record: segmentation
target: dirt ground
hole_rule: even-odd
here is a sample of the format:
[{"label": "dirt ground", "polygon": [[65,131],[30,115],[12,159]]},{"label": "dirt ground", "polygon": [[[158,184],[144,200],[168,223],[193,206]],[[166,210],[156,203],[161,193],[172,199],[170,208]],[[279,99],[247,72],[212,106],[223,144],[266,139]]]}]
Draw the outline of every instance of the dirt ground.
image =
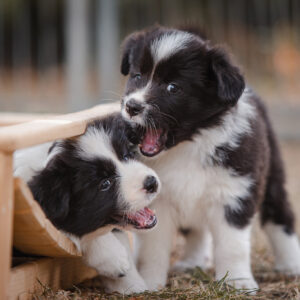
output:
[{"label": "dirt ground", "polygon": [[[43,295],[37,295],[35,299],[79,299],[129,299],[133,300],[150,299],[300,299],[300,278],[284,276],[273,271],[272,267],[273,263],[273,256],[265,237],[257,223],[253,231],[253,237],[252,266],[256,280],[259,282],[260,289],[255,296],[250,296],[247,292],[239,291],[225,285],[223,281],[217,282],[213,281],[213,270],[207,273],[202,272],[199,268],[188,273],[182,274],[174,274],[170,276],[167,288],[157,293],[148,293],[128,297],[116,294],[110,295],[103,293],[98,279],[94,279],[79,286],[69,291],[60,291],[56,293],[46,288]],[[283,158],[286,166],[287,182],[287,188],[293,208],[297,216],[297,231],[300,237],[300,142],[281,142]],[[173,257],[177,257],[182,247],[182,241],[179,237],[179,242],[177,248],[174,253]]]}]

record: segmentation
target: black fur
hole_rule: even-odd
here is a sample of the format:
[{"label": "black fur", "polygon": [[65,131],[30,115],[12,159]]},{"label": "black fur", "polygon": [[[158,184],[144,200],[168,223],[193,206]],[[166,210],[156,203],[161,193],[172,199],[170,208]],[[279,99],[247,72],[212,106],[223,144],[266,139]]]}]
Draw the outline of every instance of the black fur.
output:
[{"label": "black fur", "polygon": [[[73,234],[79,236],[86,234],[106,225],[116,223],[112,216],[119,214],[125,209],[118,204],[119,184],[118,176],[115,165],[111,160],[103,158],[94,158],[88,159],[83,157],[78,153],[77,138],[73,138],[58,142],[54,147],[60,147],[61,151],[51,159],[45,168],[34,176],[29,185],[35,198],[40,204],[46,215],[53,223],[57,228]],[[127,126],[119,114],[117,114],[93,122],[88,125],[88,129],[103,130],[107,132],[111,132],[113,148],[120,160],[131,158],[134,155],[131,150],[131,145],[126,137]],[[102,191],[100,187],[102,182],[107,179],[111,180],[111,185],[108,190]]]},{"label": "black fur", "polygon": [[[186,30],[194,35],[193,40],[188,42],[188,46],[158,63],[153,71],[153,58],[149,55],[152,43],[163,35],[171,33],[176,30],[162,27],[156,27],[131,35],[125,40],[122,67],[122,73],[129,76],[125,92],[125,96],[146,85],[152,75],[153,76],[151,86],[145,97],[145,102],[148,106],[146,118],[149,124],[154,124],[156,128],[162,129],[167,136],[162,147],[166,150],[185,140],[192,140],[196,134],[201,134],[201,130],[220,125],[224,116],[231,113],[234,109],[245,88],[245,81],[238,67],[233,64],[225,50],[217,46],[212,46],[208,40],[194,30]],[[285,226],[287,232],[294,232],[294,217],[287,199],[284,183],[284,173],[278,146],[264,106],[257,96],[252,93],[248,96],[257,110],[258,114],[251,124],[252,134],[242,137],[237,148],[231,149],[228,141],[213,154],[212,161],[235,171],[237,175],[249,175],[253,180],[253,184],[249,194],[245,199],[237,199],[240,203],[240,210],[234,211],[225,206],[225,216],[228,222],[234,226],[243,227],[248,224],[261,204],[261,210],[262,225],[269,221]],[[179,88],[175,94],[167,93],[167,85],[174,82]],[[135,131],[141,140],[146,129],[137,127]],[[136,80],[135,74],[141,74],[141,79]]]},{"label": "black fur", "polygon": [[[164,117],[154,111],[149,111],[149,118],[154,119],[155,123],[159,128],[168,129],[168,137],[165,147],[169,148],[185,140],[190,140],[199,128],[204,128],[213,126],[218,124],[220,119],[227,110],[236,103],[243,91],[245,86],[244,80],[238,68],[232,65],[229,60],[228,56],[220,47],[210,47],[203,40],[190,42],[189,49],[189,55],[186,55],[186,50],[179,51],[168,59],[159,63],[154,74],[153,87],[146,102],[158,107],[164,113]],[[135,33],[127,38],[124,45],[124,54],[122,62],[122,73],[125,75],[130,74],[126,90],[126,94],[128,94],[137,88],[144,86],[148,80],[153,68],[153,62],[150,53],[150,43],[168,30],[160,27],[143,33]],[[170,95],[166,93],[166,85],[171,82],[176,82],[180,87],[179,92],[175,95]],[[141,73],[142,77],[139,81],[135,81],[134,74]],[[126,72],[124,72],[123,64],[126,65]],[[166,117],[169,114],[170,118]]]}]

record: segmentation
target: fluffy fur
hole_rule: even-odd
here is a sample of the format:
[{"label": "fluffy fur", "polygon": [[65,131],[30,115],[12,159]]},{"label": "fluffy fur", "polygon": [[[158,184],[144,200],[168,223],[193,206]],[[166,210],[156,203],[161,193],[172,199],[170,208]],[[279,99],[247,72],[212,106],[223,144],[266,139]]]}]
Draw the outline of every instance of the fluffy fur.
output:
[{"label": "fluffy fur", "polygon": [[135,154],[132,145],[126,137],[127,126],[118,113],[93,122],[89,124],[84,135],[18,151],[15,155],[15,175],[23,178],[28,184],[32,191],[34,197],[40,204],[46,215],[57,228],[65,232],[83,252],[86,263],[94,268],[109,281],[120,277],[119,282],[130,280],[134,282],[128,290],[122,290],[121,286],[115,287],[118,291],[126,293],[145,289],[145,283],[137,272],[128,251],[126,237],[119,238],[121,231],[117,234],[112,232],[113,227],[126,228],[147,229],[156,225],[155,215],[143,209],[148,206],[159,192],[160,188],[160,182],[154,171],[134,159]]},{"label": "fluffy fur", "polygon": [[[138,263],[140,271],[150,290],[155,290],[165,285],[168,271],[172,239],[178,228],[188,229],[187,248],[183,260],[175,266],[180,269],[195,266],[208,267],[211,262],[210,250],[213,242],[213,252],[217,279],[222,279],[228,271],[227,281],[239,288],[254,289],[258,287],[251,272],[250,260],[251,228],[254,215],[260,209],[262,223],[272,243],[278,261],[278,269],[296,274],[300,274],[300,252],[297,238],[294,232],[294,217],[289,204],[284,186],[284,172],[278,146],[264,106],[259,98],[250,90],[245,87],[245,81],[239,69],[231,61],[227,53],[220,47],[211,45],[208,41],[194,31],[156,27],[145,31],[134,33],[124,41],[121,72],[129,77],[122,103],[122,116],[132,124],[133,131],[132,140],[139,144],[142,160],[156,171],[160,178],[163,186],[162,192],[153,205],[158,215],[159,223],[154,230],[140,237],[141,242]],[[289,248],[288,255],[284,253]]]}]

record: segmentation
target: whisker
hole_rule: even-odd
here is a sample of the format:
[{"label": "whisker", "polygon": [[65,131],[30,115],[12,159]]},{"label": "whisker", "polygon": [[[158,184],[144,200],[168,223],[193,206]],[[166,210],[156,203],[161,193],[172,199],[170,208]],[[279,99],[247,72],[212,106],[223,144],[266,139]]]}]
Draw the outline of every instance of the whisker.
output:
[{"label": "whisker", "polygon": [[119,102],[119,100],[118,99],[104,98],[105,99],[101,98],[100,101],[114,102]]},{"label": "whisker", "polygon": [[177,123],[178,126],[179,124],[178,120],[174,117],[166,113],[162,112],[158,106],[159,105],[153,104],[152,104],[157,111],[164,116],[165,116],[171,119]]},{"label": "whisker", "polygon": [[122,98],[122,95],[114,91],[110,90],[105,90],[102,92],[106,93],[110,93],[119,97],[120,98]]}]

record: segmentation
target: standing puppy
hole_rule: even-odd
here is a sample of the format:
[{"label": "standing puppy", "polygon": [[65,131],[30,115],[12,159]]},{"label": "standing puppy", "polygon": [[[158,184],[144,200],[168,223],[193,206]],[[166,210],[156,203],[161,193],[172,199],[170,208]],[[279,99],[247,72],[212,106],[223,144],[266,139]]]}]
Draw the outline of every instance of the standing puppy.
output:
[{"label": "standing puppy", "polygon": [[180,228],[189,229],[186,252],[183,261],[177,265],[181,267],[208,266],[211,235],[213,240],[213,251],[217,279],[222,279],[228,271],[227,281],[239,288],[256,289],[257,285],[252,275],[250,263],[250,237],[253,218],[256,212],[260,210],[261,222],[274,248],[277,270],[300,275],[300,250],[297,237],[294,231],[294,217],[289,204],[284,186],[284,172],[278,146],[264,106],[258,97],[245,86],[244,79],[239,69],[230,61],[226,52],[222,49],[211,44],[194,31],[188,31],[157,27],[150,30],[134,33],[125,40],[121,71],[129,77],[122,103],[122,116],[133,125],[143,160],[156,171],[162,182],[162,192],[153,205],[158,216],[159,224],[154,230],[141,236],[139,263],[140,272],[151,290],[155,290],[165,285],[169,266],[169,260],[173,235]]}]

